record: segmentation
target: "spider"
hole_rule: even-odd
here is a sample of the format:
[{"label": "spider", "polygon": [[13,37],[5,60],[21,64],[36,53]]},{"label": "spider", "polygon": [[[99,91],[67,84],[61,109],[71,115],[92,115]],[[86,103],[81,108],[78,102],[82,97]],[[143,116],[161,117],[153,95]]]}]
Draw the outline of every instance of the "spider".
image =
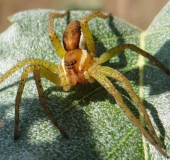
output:
[{"label": "spider", "polygon": [[[17,93],[15,103],[15,118],[14,137],[15,141],[18,137],[19,115],[19,107],[24,86],[29,72],[33,72],[33,74],[36,85],[41,103],[47,115],[64,137],[68,138],[67,133],[60,127],[47,106],[46,100],[44,95],[41,81],[41,77],[45,78],[57,85],[63,87],[63,91],[69,91],[71,87],[75,86],[79,83],[84,84],[87,80],[87,82],[92,83],[96,80],[115,98],[116,102],[132,122],[141,132],[152,145],[164,156],[168,158],[168,156],[164,150],[166,145],[162,142],[157,135],[146,110],[139,98],[134,91],[131,84],[125,76],[116,70],[112,68],[105,66],[100,65],[107,61],[117,54],[122,50],[129,49],[145,57],[154,63],[167,74],[170,75],[170,71],[158,60],[154,57],[136,46],[132,44],[125,44],[111,48],[105,52],[98,58],[94,55],[96,54],[94,41],[92,35],[88,26],[88,22],[93,18],[98,17],[104,19],[108,18],[110,14],[106,15],[100,12],[93,12],[83,17],[81,21],[75,20],[70,22],[66,28],[63,35],[63,45],[61,44],[59,39],[55,33],[53,24],[55,18],[61,18],[67,15],[70,11],[67,11],[63,13],[49,13],[49,37],[57,53],[61,59],[61,63],[59,66],[49,61],[35,58],[31,59],[26,59],[18,63],[14,66],[8,71],[0,78],[0,83],[1,83],[17,70],[26,65],[27,65],[22,74],[21,79]],[[145,121],[146,125],[145,128],[125,104],[121,95],[118,91],[113,85],[107,77],[114,79],[121,82],[129,95],[133,101]]]}]

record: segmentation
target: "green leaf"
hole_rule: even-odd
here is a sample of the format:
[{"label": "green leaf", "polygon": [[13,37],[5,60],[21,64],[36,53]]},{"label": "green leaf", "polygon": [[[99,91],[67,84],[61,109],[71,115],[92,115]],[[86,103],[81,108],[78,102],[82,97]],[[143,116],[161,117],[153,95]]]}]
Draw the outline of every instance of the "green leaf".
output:
[{"label": "green leaf", "polygon": [[[2,160],[9,159],[30,159],[35,160],[39,159],[43,160],[48,159],[67,159],[71,160],[80,159],[94,159],[98,160],[107,159],[136,159],[140,160],[145,159],[163,159],[162,155],[156,151],[133,125],[115,102],[114,98],[101,86],[96,82],[92,84],[87,83],[74,87],[68,92],[62,91],[62,88],[55,86],[45,79],[42,79],[46,97],[49,106],[60,125],[68,134],[70,138],[66,140],[53,125],[47,117],[40,104],[34,81],[31,73],[25,86],[20,107],[20,124],[19,131],[20,137],[17,141],[13,141],[14,115],[15,96],[23,69],[21,69],[5,80],[0,86],[0,120],[5,124],[0,126],[0,153]],[[0,76],[4,73],[19,61],[28,58],[39,58],[49,60],[60,65],[60,59],[53,47],[48,36],[48,15],[53,10],[31,10],[18,13],[10,17],[10,21],[13,23],[5,32],[0,35]],[[159,134],[165,136],[165,143],[170,142],[170,113],[169,105],[170,103],[170,95],[169,91],[170,85],[169,77],[159,69],[152,63],[133,52],[128,51],[121,53],[105,64],[122,72],[131,82],[137,94],[140,95],[152,118],[155,127]],[[170,2],[166,6],[155,19],[147,31],[143,32],[136,28],[114,17],[106,20],[95,18],[89,22],[90,29],[94,37],[98,56],[108,49],[120,44],[129,43],[134,44],[156,56],[164,65],[170,68],[169,47],[169,39],[170,25],[169,16]],[[60,39],[69,20],[80,19],[89,12],[85,11],[71,11],[70,16],[55,20],[55,30]],[[112,81],[124,97],[126,103],[137,116],[138,114],[134,105],[123,88],[119,83]],[[167,152],[170,151],[169,145],[167,145]]]}]

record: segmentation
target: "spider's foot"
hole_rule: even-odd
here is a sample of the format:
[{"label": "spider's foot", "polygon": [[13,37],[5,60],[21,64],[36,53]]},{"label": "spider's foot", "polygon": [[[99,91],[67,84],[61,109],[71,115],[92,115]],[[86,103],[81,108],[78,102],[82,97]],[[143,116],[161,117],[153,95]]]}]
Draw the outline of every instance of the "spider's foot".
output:
[{"label": "spider's foot", "polygon": [[169,159],[170,158],[167,154],[166,158]]},{"label": "spider's foot", "polygon": [[166,147],[164,143],[162,147],[165,151],[166,149]]},{"label": "spider's foot", "polygon": [[163,143],[159,144],[161,143],[157,143],[162,149],[166,150],[166,146],[162,140],[161,142]]},{"label": "spider's foot", "polygon": [[14,140],[17,140],[19,137],[19,135],[14,135]]},{"label": "spider's foot", "polygon": [[57,126],[57,127],[60,132],[65,138],[69,139],[69,137],[65,131],[59,126]]},{"label": "spider's foot", "polygon": [[65,138],[69,139],[69,137],[66,133],[66,132],[62,130],[62,132],[60,131]]}]

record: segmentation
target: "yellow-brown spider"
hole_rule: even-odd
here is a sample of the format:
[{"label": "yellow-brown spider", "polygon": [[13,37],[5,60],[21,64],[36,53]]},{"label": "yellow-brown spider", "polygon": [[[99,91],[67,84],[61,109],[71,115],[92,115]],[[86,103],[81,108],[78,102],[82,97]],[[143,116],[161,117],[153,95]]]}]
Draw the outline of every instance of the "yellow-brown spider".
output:
[{"label": "yellow-brown spider", "polygon": [[[54,118],[51,112],[48,108],[46,103],[40,78],[43,77],[49,80],[58,86],[62,86],[64,91],[68,91],[71,87],[76,85],[78,83],[82,84],[86,82],[92,83],[96,80],[114,97],[117,103],[125,113],[126,115],[141,132],[146,138],[163,156],[168,157],[164,150],[165,147],[163,142],[159,138],[157,135],[146,110],[139,98],[134,91],[130,83],[127,78],[116,70],[109,67],[104,66],[100,65],[105,62],[111,58],[116,55],[121,51],[126,49],[130,49],[147,58],[152,61],[161,69],[167,74],[170,75],[170,71],[159,61],[148,53],[142,50],[134,45],[130,44],[126,44],[119,46],[114,47],[103,53],[99,58],[95,57],[96,52],[94,43],[93,38],[88,26],[88,21],[96,17],[99,17],[105,19],[109,17],[109,15],[105,15],[99,12],[94,12],[90,14],[85,16],[81,21],[77,21],[77,20],[70,22],[65,30],[63,37],[63,47],[54,31],[53,24],[55,18],[61,18],[67,15],[68,11],[62,14],[52,13],[49,16],[49,36],[53,45],[61,59],[61,64],[58,66],[51,62],[45,60],[37,59],[26,59],[21,61],[3,75],[0,79],[0,84],[13,73],[25,65],[28,65],[22,74],[21,79],[17,93],[16,97],[15,106],[15,120],[14,139],[18,139],[19,113],[19,106],[21,99],[22,94],[27,77],[29,72],[33,72],[34,77],[41,103],[46,113],[52,122],[58,129],[64,137],[68,137],[65,131],[59,126],[57,122]],[[136,106],[143,117],[147,126],[147,129],[143,126],[126,105],[123,100],[120,94],[109,80],[107,77],[109,77],[121,82],[130,96]]]}]

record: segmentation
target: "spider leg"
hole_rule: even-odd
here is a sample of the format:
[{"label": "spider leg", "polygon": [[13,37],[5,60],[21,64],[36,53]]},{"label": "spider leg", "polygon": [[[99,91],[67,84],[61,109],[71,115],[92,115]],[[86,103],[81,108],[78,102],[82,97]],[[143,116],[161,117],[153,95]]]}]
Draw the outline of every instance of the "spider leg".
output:
[{"label": "spider leg", "polygon": [[40,77],[42,67],[41,69],[41,66],[35,66],[34,71],[34,77],[36,84],[40,100],[43,107],[43,108],[52,122],[62,134],[64,137],[68,138],[68,136],[64,130],[60,127],[55,119],[52,114],[52,113],[47,106],[45,98],[43,91],[43,90]]},{"label": "spider leg", "polygon": [[[25,65],[30,64],[32,64],[26,68],[22,74],[21,79],[17,93],[15,103],[15,124],[14,135],[14,139],[16,139],[18,138],[18,134],[19,118],[19,106],[21,99],[22,94],[27,77],[29,72],[33,72],[34,68],[33,64],[34,65],[40,65],[42,69],[40,75],[46,78],[55,84],[59,86],[61,86],[61,83],[60,78],[54,72],[59,73],[59,69],[58,66],[53,63],[50,62],[45,60],[35,59],[27,59],[22,61],[17,64],[3,75],[0,79],[0,83],[1,83],[12,74],[19,69]],[[60,131],[61,132],[65,135],[61,128],[59,127],[57,127]],[[57,123],[53,121],[55,120],[51,121],[56,124],[58,124]],[[50,119],[52,119],[51,117]]]},{"label": "spider leg", "polygon": [[167,158],[168,158],[168,156],[162,148],[156,143],[155,142],[155,141],[148,133],[143,127],[127,106],[125,104],[123,101],[122,96],[120,94],[112,84],[105,76],[101,71],[101,68],[99,72],[99,68],[98,67],[95,72],[94,70],[92,74],[91,72],[91,76],[97,80],[110,94],[112,94],[115,99],[117,103],[122,109],[125,113],[128,118],[133,122],[133,124],[137,126],[141,132],[148,140],[161,154]]},{"label": "spider leg", "polygon": [[102,54],[99,58],[99,62],[102,63],[106,62],[108,60],[119,53],[121,51],[127,49],[129,49],[138,53],[139,54],[140,54],[146,58],[153,62],[162,70],[167,74],[170,75],[170,71],[158,60],[156,58],[145,51],[132,44],[125,44],[123,45],[117,46],[113,48],[110,49]]},{"label": "spider leg", "polygon": [[64,12],[63,14],[57,13],[50,13],[49,18],[49,28],[48,33],[49,31],[49,37],[54,47],[57,52],[58,55],[62,58],[63,58],[66,52],[64,48],[62,47],[61,43],[54,30],[54,25],[53,27],[54,19],[57,18],[61,18],[67,15],[69,11]]},{"label": "spider leg", "polygon": [[58,86],[62,86],[60,78],[54,73],[48,69],[42,66],[41,67],[41,72],[40,73],[41,77],[43,77],[49,80],[53,83],[57,85]]},{"label": "spider leg", "polygon": [[34,67],[32,66],[28,66],[24,71],[22,74],[21,79],[17,93],[15,101],[15,121],[14,136],[14,140],[18,139],[19,136],[18,135],[19,117],[19,106],[21,99],[22,94],[25,84],[26,80],[28,76],[28,73],[33,71]]},{"label": "spider leg", "polygon": [[161,141],[157,135],[153,126],[150,119],[148,114],[145,108],[139,98],[134,91],[130,83],[126,77],[116,70],[108,67],[102,66],[101,69],[99,69],[101,73],[102,73],[107,76],[115,79],[118,81],[122,82],[122,83],[124,86],[126,90],[135,104],[138,108],[139,110],[142,114],[148,127],[151,134],[154,138],[160,147],[165,148],[164,144]]},{"label": "spider leg", "polygon": [[[0,83],[1,83],[16,71],[24,66],[28,64],[33,65],[38,65],[43,66],[52,72],[60,73],[59,72],[59,70],[58,66],[51,62],[45,60],[37,59],[24,59],[26,60],[21,61],[14,66],[3,75],[2,76],[1,78],[0,76]],[[59,85],[60,83],[60,81],[59,80],[57,85],[61,86]],[[55,78],[55,84],[57,83]],[[51,80],[52,82],[52,77]]]},{"label": "spider leg", "polygon": [[93,38],[88,26],[88,21],[89,21],[94,18],[97,17],[99,17],[105,19],[109,17],[110,15],[111,14],[105,15],[100,12],[96,12],[98,11],[94,12],[93,12],[89,14],[82,18],[81,22],[80,20],[80,26],[81,24],[82,31],[84,35],[85,40],[87,47],[88,51],[90,54],[95,54],[93,55],[94,57],[96,52],[95,51],[95,46]]}]

